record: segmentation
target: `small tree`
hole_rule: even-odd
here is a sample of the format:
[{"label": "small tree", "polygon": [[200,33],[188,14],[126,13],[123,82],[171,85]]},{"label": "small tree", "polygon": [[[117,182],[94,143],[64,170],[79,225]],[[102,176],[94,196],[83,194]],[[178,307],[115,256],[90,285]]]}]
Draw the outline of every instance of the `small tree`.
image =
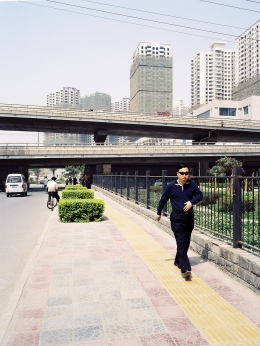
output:
[{"label": "small tree", "polygon": [[223,157],[221,158],[215,162],[215,165],[208,171],[211,175],[222,176],[231,176],[232,174],[233,168],[237,166],[242,166],[242,162],[237,160],[236,158],[228,157]]},{"label": "small tree", "polygon": [[41,172],[41,169],[39,168],[34,168],[30,169],[30,172],[33,172],[35,174],[37,181],[37,185],[39,182],[39,176]]},{"label": "small tree", "polygon": [[[208,169],[209,174],[216,176],[232,176],[233,168],[237,166],[242,166],[242,162],[237,160],[236,158],[228,157],[223,157],[221,158],[215,162],[215,164],[209,171]],[[231,180],[231,190],[232,188],[232,181],[234,180]],[[215,189],[216,187],[216,181],[215,183]],[[228,184],[228,179],[227,182]]]},{"label": "small tree", "polygon": [[67,177],[72,176],[72,177],[80,173],[84,173],[85,167],[84,165],[81,165],[77,166],[67,166],[65,167],[65,171],[64,176]]},{"label": "small tree", "polygon": [[55,171],[58,169],[56,168],[51,168],[51,170],[54,177],[55,175]]}]

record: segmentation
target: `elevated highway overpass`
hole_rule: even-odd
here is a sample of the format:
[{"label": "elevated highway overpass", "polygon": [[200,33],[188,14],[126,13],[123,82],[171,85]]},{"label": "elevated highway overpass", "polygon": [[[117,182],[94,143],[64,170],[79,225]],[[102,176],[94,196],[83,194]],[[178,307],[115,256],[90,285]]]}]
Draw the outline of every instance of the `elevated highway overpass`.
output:
[{"label": "elevated highway overpass", "polygon": [[238,144],[221,144],[197,143],[192,145],[135,145],[137,144],[117,145],[67,146],[45,146],[33,144],[0,144],[0,166],[22,165],[29,168],[38,167],[48,168],[49,167],[64,167],[68,165],[85,165],[93,167],[92,172],[94,172],[97,165],[109,164],[113,167],[112,172],[127,171],[134,171],[142,168],[143,170],[157,167],[156,171],[173,167],[175,163],[182,162],[186,162],[195,167],[197,167],[201,164],[207,165],[212,164],[219,158],[225,156],[232,156],[243,162],[243,166],[251,167],[255,170],[260,168],[260,145],[244,143]]},{"label": "elevated highway overpass", "polygon": [[96,142],[104,142],[107,135],[141,137],[184,139],[205,142],[215,142],[219,141],[228,142],[260,142],[260,122],[247,120],[238,120],[225,117],[221,118],[209,118],[205,119],[188,116],[151,116],[146,114],[124,113],[94,112],[82,110],[32,106],[14,105],[0,104],[0,130],[17,131],[47,132],[64,133],[93,134]]}]

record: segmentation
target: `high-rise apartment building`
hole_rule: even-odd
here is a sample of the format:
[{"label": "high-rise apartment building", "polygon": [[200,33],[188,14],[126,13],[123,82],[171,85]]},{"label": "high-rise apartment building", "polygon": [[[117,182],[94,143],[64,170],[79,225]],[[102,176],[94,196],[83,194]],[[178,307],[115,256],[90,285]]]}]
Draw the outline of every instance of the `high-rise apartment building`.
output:
[{"label": "high-rise apartment building", "polygon": [[80,104],[81,108],[86,109],[91,109],[95,111],[106,111],[110,112],[111,110],[111,97],[110,95],[105,93],[95,92],[95,93],[88,95],[84,96],[86,97],[81,97]]},{"label": "high-rise apartment building", "polygon": [[210,47],[212,52],[199,52],[191,62],[191,106],[195,108],[201,105],[206,104],[214,100],[232,100],[232,91],[235,81],[235,50],[227,49],[225,47],[226,43],[216,41]]},{"label": "high-rise apartment building", "polygon": [[172,108],[172,59],[170,49],[170,45],[156,42],[140,42],[135,51],[132,58],[132,63],[130,73],[130,112],[147,113],[152,114],[158,112],[163,112],[167,111],[171,112]]},{"label": "high-rise apartment building", "polygon": [[115,101],[111,103],[111,111],[114,112],[129,112],[130,110],[130,99],[128,98],[123,98],[123,99],[119,101]]},{"label": "high-rise apartment building", "polygon": [[64,88],[59,91],[54,92],[56,93],[51,93],[47,95],[47,106],[55,106],[72,107],[79,108],[80,102],[80,92],[78,89],[70,87],[62,87]]},{"label": "high-rise apartment building", "polygon": [[[47,106],[61,107],[65,108],[69,107],[70,108],[72,107],[79,108],[80,104],[80,92],[77,88],[65,87],[58,92],[51,93],[47,95]],[[51,145],[56,144],[63,145],[80,144],[78,145],[87,144],[93,144],[93,136],[88,135],[65,133],[53,133],[47,132],[49,133],[44,133],[44,145]]]},{"label": "high-rise apartment building", "polygon": [[260,96],[260,54],[260,50],[259,41],[260,35],[259,31],[260,27],[260,20],[259,20],[240,35],[235,41],[236,60],[235,73],[235,77],[234,100],[241,100],[253,95],[256,96]]}]

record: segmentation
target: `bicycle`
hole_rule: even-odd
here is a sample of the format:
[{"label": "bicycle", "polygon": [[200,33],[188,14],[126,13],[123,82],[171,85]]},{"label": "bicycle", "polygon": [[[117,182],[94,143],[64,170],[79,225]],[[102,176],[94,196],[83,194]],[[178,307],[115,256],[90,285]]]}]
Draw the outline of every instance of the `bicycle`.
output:
[{"label": "bicycle", "polygon": [[53,211],[57,204],[57,200],[54,196],[53,193],[49,193],[51,194],[48,196],[47,204],[47,208],[51,209]]}]

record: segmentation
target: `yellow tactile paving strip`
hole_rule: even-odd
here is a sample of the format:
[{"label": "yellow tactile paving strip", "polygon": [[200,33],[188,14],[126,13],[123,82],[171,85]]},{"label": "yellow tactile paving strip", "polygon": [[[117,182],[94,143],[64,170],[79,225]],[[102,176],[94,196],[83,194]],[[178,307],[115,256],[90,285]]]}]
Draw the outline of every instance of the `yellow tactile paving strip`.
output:
[{"label": "yellow tactile paving strip", "polygon": [[106,213],[109,218],[120,230],[127,240],[157,278],[164,286],[187,316],[208,341],[212,345],[224,346],[222,345],[235,346],[239,345],[248,346],[260,346],[260,329],[227,302],[193,274],[192,281],[186,281],[181,277],[180,272],[169,260],[172,256],[150,236],[141,228],[127,217],[106,203]]}]

